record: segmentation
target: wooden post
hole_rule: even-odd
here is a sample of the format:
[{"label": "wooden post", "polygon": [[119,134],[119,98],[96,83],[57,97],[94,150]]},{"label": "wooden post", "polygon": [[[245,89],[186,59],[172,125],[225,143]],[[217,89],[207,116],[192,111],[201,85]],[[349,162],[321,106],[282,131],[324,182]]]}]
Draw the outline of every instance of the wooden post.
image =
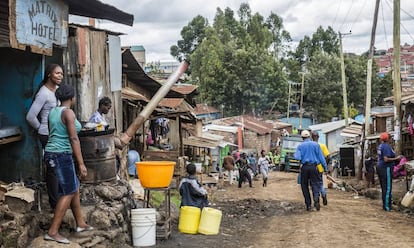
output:
[{"label": "wooden post", "polygon": [[287,118],[286,122],[289,123],[289,119],[290,105],[291,86],[291,82],[288,82],[289,86],[288,91],[288,99],[287,114]]},{"label": "wooden post", "polygon": [[342,39],[342,35],[339,31],[340,54],[341,64],[341,73],[343,96],[344,117],[345,119],[345,126],[348,126],[348,115],[347,96],[346,82],[345,73],[345,69],[343,52]]},{"label": "wooden post", "polygon": [[393,48],[394,56],[394,67],[393,82],[394,90],[393,88],[394,98],[394,102],[395,122],[394,131],[396,135],[394,136],[395,144],[395,150],[396,154],[401,154],[401,126],[400,122],[401,118],[401,85],[400,62],[400,0],[394,0],[394,13],[393,34],[393,38],[394,50]]},{"label": "wooden post", "polygon": [[[369,150],[368,144],[368,140],[366,139],[370,133],[370,111],[371,107],[372,77],[372,67],[374,52],[375,36],[377,23],[378,13],[379,6],[380,0],[376,0],[373,24],[371,32],[371,38],[368,58],[367,65],[367,76],[366,91],[365,114],[365,124],[363,140],[364,140],[363,145],[362,168],[365,168],[365,159],[367,159]],[[362,174],[360,178],[362,180]]]},{"label": "wooden post", "polygon": [[303,102],[304,86],[304,77],[305,73],[304,72],[300,73],[302,74],[301,91],[300,106],[300,118],[299,129],[302,129],[302,125],[303,111]]}]

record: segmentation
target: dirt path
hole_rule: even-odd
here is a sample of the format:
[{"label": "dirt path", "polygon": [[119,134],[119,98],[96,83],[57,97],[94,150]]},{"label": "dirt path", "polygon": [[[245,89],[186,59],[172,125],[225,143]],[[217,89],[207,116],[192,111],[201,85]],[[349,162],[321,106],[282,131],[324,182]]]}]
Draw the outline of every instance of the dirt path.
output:
[{"label": "dirt path", "polygon": [[328,189],[328,206],[322,206],[320,211],[305,212],[303,198],[300,188],[296,183],[296,173],[272,172],[267,188],[263,188],[260,181],[254,181],[255,188],[250,188],[245,184],[240,190],[234,185],[225,187],[223,191],[215,191],[211,197],[212,207],[222,210],[223,214],[219,235],[190,235],[177,232],[177,223],[174,224],[174,231],[171,238],[165,241],[157,241],[157,247],[279,247],[316,247],[320,248],[347,247],[414,247],[414,218],[406,216],[400,212],[386,212],[382,210],[380,200],[367,199],[363,197],[356,197],[351,193],[333,189]]}]

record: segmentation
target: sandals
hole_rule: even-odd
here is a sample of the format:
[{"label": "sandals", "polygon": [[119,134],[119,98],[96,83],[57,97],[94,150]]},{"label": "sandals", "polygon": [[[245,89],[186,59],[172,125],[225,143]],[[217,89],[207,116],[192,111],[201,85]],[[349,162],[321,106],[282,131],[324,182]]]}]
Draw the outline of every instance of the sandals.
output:
[{"label": "sandals", "polygon": [[77,233],[85,231],[91,231],[95,229],[91,226],[81,227],[77,226],[75,230]]},{"label": "sandals", "polygon": [[70,244],[70,241],[66,238],[62,237],[62,239],[53,238],[53,237],[48,234],[45,234],[44,236],[44,240],[49,241],[54,241],[58,243],[66,244]]}]

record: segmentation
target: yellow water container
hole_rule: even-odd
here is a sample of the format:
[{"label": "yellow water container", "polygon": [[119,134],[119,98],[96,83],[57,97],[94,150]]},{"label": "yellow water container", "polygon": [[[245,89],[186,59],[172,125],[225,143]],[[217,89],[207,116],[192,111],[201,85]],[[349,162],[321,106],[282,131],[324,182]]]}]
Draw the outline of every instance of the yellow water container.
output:
[{"label": "yellow water container", "polygon": [[219,228],[221,223],[222,211],[215,209],[207,207],[204,207],[201,214],[201,217],[198,229],[198,232],[202,234],[209,235],[217,235],[219,232]]},{"label": "yellow water container", "polygon": [[178,230],[182,233],[193,234],[197,233],[200,221],[201,209],[197,207],[189,206],[183,206],[180,208],[180,212]]}]

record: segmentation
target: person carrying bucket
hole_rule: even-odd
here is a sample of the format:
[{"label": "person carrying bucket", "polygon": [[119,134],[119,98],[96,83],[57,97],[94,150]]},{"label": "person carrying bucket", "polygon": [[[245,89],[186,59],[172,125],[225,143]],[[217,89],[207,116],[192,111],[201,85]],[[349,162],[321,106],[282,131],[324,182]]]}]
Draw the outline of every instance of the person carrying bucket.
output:
[{"label": "person carrying bucket", "polygon": [[192,206],[197,207],[201,209],[209,205],[208,200],[208,194],[206,190],[198,181],[196,174],[196,166],[192,163],[187,165],[186,170],[188,175],[182,179],[179,185],[179,189],[181,197],[181,206]]}]

